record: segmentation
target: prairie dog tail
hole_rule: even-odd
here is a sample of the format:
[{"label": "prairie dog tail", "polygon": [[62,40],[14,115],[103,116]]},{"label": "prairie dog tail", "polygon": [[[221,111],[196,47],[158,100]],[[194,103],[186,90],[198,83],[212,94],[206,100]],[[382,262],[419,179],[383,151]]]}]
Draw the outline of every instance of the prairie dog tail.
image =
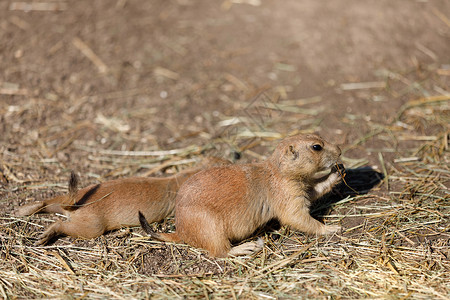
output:
[{"label": "prairie dog tail", "polygon": [[176,233],[167,233],[169,234],[163,233],[157,233],[153,230],[143,214],[139,210],[139,221],[141,226],[146,233],[151,237],[160,241],[169,242],[181,242],[181,240]]},{"label": "prairie dog tail", "polygon": [[69,194],[67,198],[68,198],[68,200],[63,207],[63,209],[70,211],[76,210],[77,206],[75,206],[76,201],[76,197],[78,190],[79,178],[75,172],[71,171],[68,187]]}]

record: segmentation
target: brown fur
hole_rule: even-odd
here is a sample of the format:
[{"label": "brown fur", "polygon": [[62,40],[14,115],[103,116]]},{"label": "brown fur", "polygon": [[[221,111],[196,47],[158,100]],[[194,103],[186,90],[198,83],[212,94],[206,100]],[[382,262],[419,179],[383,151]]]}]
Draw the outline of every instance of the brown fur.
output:
[{"label": "brown fur", "polygon": [[[153,232],[145,223],[145,219],[141,218],[141,226],[155,238],[165,241],[184,242],[193,246],[206,249],[211,255],[220,257],[248,253],[248,247],[238,246],[231,249],[231,243],[243,240],[272,218],[278,219],[282,223],[302,232],[317,234],[325,234],[337,231],[341,227],[325,225],[310,216],[309,209],[311,202],[329,192],[335,184],[341,180],[340,176],[335,170],[320,178],[314,178],[317,173],[331,168],[337,161],[341,153],[340,148],[315,135],[297,135],[281,141],[271,156],[265,162],[217,167],[199,172],[186,181],[180,189],[176,199],[176,210],[175,214],[176,232],[167,234]],[[313,145],[319,145],[322,150],[314,150]]]},{"label": "brown fur", "polygon": [[41,245],[47,243],[56,236],[63,235],[86,238],[94,238],[108,231],[127,226],[139,226],[138,211],[142,211],[150,222],[158,222],[173,213],[176,194],[181,184],[194,174],[204,168],[213,166],[229,164],[229,161],[213,157],[205,158],[198,166],[183,171],[173,176],[162,178],[147,178],[141,177],[113,180],[90,186],[77,190],[78,180],[73,172],[69,181],[69,194],[60,196],[23,206],[18,209],[17,215],[24,216],[42,212],[63,214],[70,218],[66,221],[57,221],[42,234],[36,244]]}]

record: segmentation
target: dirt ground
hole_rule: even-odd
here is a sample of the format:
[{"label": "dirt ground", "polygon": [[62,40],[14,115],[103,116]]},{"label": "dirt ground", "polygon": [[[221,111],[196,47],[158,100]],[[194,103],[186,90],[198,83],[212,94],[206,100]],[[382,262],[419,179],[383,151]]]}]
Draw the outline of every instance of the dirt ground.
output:
[{"label": "dirt ground", "polygon": [[[202,298],[376,298],[390,296],[397,298],[449,298],[450,247],[448,138],[450,127],[450,2],[445,0],[411,1],[402,0],[354,1],[192,0],[42,1],[0,1],[0,258],[0,295],[4,298],[72,297],[105,298],[185,297]],[[343,186],[324,202],[335,203],[330,209],[317,209],[317,216],[343,225],[344,231],[330,238],[309,237],[284,227],[262,231],[266,246],[263,253],[244,259],[212,259],[197,249],[147,240],[139,228],[120,230],[89,241],[65,237],[48,247],[31,246],[41,231],[59,217],[40,215],[22,219],[14,216],[16,206],[65,192],[70,171],[75,169],[84,185],[121,177],[163,175],[187,166],[189,159],[211,154],[245,163],[266,158],[281,137],[300,132],[315,132],[343,147],[343,162],[349,170],[347,180],[352,189]],[[157,226],[159,230],[174,230],[171,219]]]}]

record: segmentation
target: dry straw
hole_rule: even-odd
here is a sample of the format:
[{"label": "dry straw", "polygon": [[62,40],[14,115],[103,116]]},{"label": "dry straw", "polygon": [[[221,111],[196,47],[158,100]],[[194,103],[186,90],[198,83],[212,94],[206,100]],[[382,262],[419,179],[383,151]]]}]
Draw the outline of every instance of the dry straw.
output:
[{"label": "dry straw", "polygon": [[[155,298],[248,299],[307,298],[347,299],[351,298],[450,299],[450,220],[449,190],[450,174],[448,151],[449,97],[444,95],[413,100],[406,103],[389,125],[368,123],[371,130],[348,144],[343,159],[347,168],[346,185],[317,207],[314,214],[328,223],[343,225],[342,231],[332,236],[324,237],[309,236],[275,225],[258,233],[266,241],[263,251],[250,257],[219,259],[209,258],[203,251],[184,245],[167,244],[151,240],[138,228],[119,230],[93,240],[62,238],[52,245],[44,247],[32,246],[38,234],[56,218],[47,216],[15,217],[10,210],[0,214],[0,297],[5,299],[22,298],[74,298],[105,299]],[[284,104],[268,92],[256,99],[256,103],[239,116],[223,116],[216,133],[196,128],[200,142],[189,146],[189,138],[180,138],[180,147],[164,150],[159,148],[138,150],[120,149],[113,143],[103,149],[91,143],[75,141],[72,137],[87,129],[107,125],[75,122],[65,130],[55,131],[51,125],[43,130],[35,145],[42,158],[29,157],[34,168],[51,165],[62,172],[42,181],[27,177],[21,166],[23,158],[2,148],[0,180],[8,180],[8,185],[2,188],[3,201],[17,205],[25,199],[29,201],[51,189],[57,192],[65,192],[64,176],[68,173],[68,165],[52,158],[55,153],[47,148],[55,140],[62,141],[56,153],[67,147],[90,164],[84,167],[84,180],[103,180],[120,176],[161,174],[161,171],[175,172],[206,152],[211,153],[245,152],[259,160],[269,153],[276,139],[283,136],[277,126],[287,128],[292,119],[307,119],[312,115],[321,114],[320,110],[300,107],[311,103],[320,108],[321,98],[293,100]],[[375,161],[379,163],[380,172],[360,167],[367,163],[367,159],[353,160],[346,154],[376,138],[393,141],[390,145],[398,145],[406,141],[413,146],[396,154],[395,160],[386,158],[398,150],[390,146],[375,151]],[[120,137],[125,143],[133,144],[139,139],[127,131],[113,131],[114,126],[103,130],[110,140]],[[415,129],[418,122],[437,129],[425,136]],[[173,231],[173,218],[157,225],[156,230]],[[318,130],[318,123],[310,122],[303,125],[304,132]],[[75,46],[86,54],[90,51],[77,40]],[[103,70],[101,62],[89,55],[96,65]],[[357,85],[359,89],[373,86]],[[242,106],[242,102],[236,101],[236,107]]]}]

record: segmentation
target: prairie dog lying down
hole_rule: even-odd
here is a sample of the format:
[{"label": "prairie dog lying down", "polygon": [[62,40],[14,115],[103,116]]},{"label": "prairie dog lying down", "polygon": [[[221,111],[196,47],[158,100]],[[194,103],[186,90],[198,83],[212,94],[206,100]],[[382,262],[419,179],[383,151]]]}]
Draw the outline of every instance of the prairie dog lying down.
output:
[{"label": "prairie dog lying down", "polygon": [[328,192],[342,179],[334,166],[328,175],[317,178],[317,173],[329,169],[336,164],[341,152],[339,147],[324,140],[316,135],[296,135],[282,140],[268,159],[259,163],[220,166],[201,171],[189,178],[181,187],[176,198],[175,217],[176,233],[157,233],[151,230],[145,219],[152,220],[152,216],[147,216],[144,211],[140,215],[141,225],[148,234],[157,239],[164,241],[184,242],[193,246],[205,249],[213,256],[220,257],[247,254],[262,247],[261,242],[250,242],[231,248],[231,242],[238,242],[248,237],[259,227],[275,217],[282,224],[307,233],[326,234],[336,232],[341,227],[334,225],[325,225],[311,217],[309,210],[311,202]]},{"label": "prairie dog lying down", "polygon": [[69,182],[69,193],[45,200],[18,207],[17,216],[25,216],[37,213],[59,213],[68,216],[68,221],[57,221],[41,234],[36,244],[41,245],[46,244],[56,237],[62,235],[85,238],[94,238],[108,231],[127,226],[139,226],[138,211],[144,212],[150,222],[160,221],[173,213],[176,194],[181,184],[194,174],[202,169],[214,166],[230,164],[228,160],[208,156],[195,166],[168,177],[161,178],[155,177],[139,177],[120,179],[108,181],[98,184],[91,185],[78,191],[78,177],[72,172]]}]

